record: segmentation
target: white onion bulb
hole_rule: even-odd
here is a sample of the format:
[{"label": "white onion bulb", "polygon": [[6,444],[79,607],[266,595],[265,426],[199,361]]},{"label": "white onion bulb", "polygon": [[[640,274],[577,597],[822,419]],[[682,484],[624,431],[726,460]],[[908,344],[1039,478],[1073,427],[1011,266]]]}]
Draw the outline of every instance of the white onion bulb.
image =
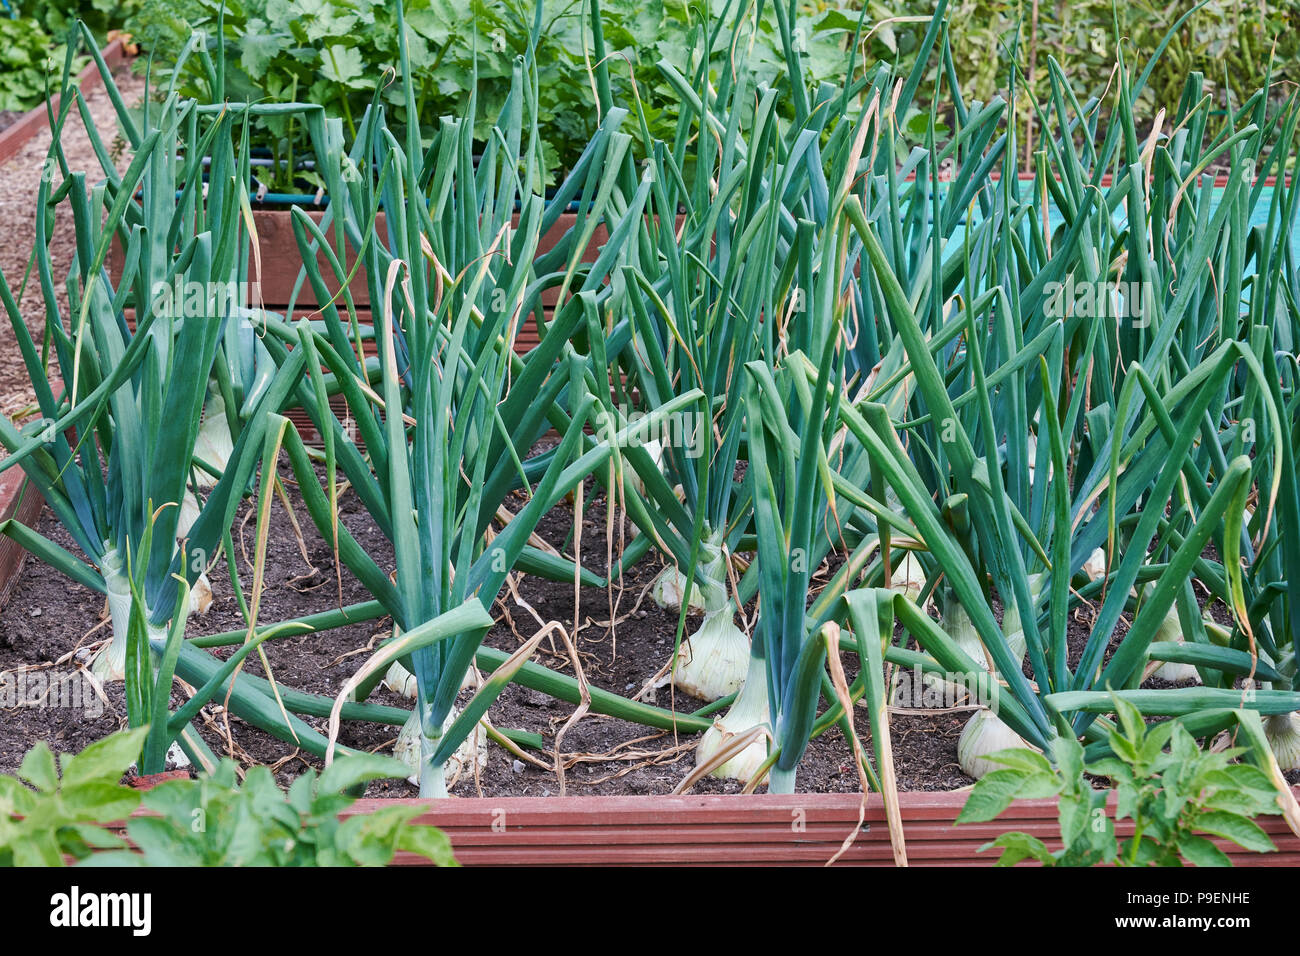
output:
[{"label": "white onion bulb", "polygon": [[110,570],[110,561],[116,561],[116,554],[105,555],[103,567],[106,595],[112,631],[111,640],[97,654],[91,664],[91,673],[102,682],[106,683],[124,680],[128,630],[132,599],[128,580],[125,575],[115,570]]},{"label": "white onion bulb", "polygon": [[[1153,676],[1166,681],[1177,683],[1189,682],[1201,683],[1201,679],[1196,667],[1192,664],[1176,662],[1164,662],[1154,672]],[[1182,629],[1176,606],[1171,606],[1152,639],[1152,643],[1163,642],[1184,643]]]},{"label": "white onion bulb", "polygon": [[382,683],[393,693],[406,698],[415,699],[417,695],[417,681],[414,675],[398,661],[394,661],[388,669]]},{"label": "white onion bulb", "polygon": [[[1020,615],[1013,600],[1007,603],[1001,627],[1013,656],[1018,661],[1022,661],[1027,651],[1027,640],[1020,619]],[[1044,574],[1030,574],[1027,579],[1030,595],[1035,602],[1039,599],[1044,581]]]},{"label": "white onion bulb", "polygon": [[[966,655],[992,673],[998,673],[993,659],[985,647],[969,614],[953,594],[949,594],[943,613],[943,628]],[[1018,615],[1013,608],[1004,614],[1002,626],[1006,642],[1013,658],[1018,662],[1023,660],[1027,650],[1026,638],[1020,625]],[[1030,589],[1033,594],[1037,593],[1036,576],[1031,576]]]},{"label": "white onion bulb", "polygon": [[920,561],[913,555],[911,551],[907,551],[898,567],[891,572],[890,590],[903,595],[914,603],[918,601],[925,585],[926,573]]},{"label": "white onion bulb", "polygon": [[166,752],[165,759],[165,766],[174,769],[181,769],[190,766],[191,762],[177,741],[173,741]]},{"label": "white onion bulb", "polygon": [[[211,389],[208,397],[193,450],[193,455],[220,471],[224,471],[234,450],[223,398],[218,390]],[[213,487],[219,480],[203,469],[197,467],[193,469],[196,483],[201,487]]]},{"label": "white onion bulb", "polygon": [[[664,453],[663,445],[656,439],[649,439],[641,443],[641,447],[649,456],[657,469],[662,473]],[[634,469],[628,468],[626,479],[639,496],[645,497],[646,491],[644,483],[640,475]]]},{"label": "white onion bulb", "polygon": [[[728,583],[728,563],[720,539],[711,535],[702,545],[690,596],[689,609],[706,615],[721,611],[728,603],[727,587]],[[652,598],[664,609],[680,609],[686,590],[686,576],[674,565],[668,565],[657,577],[651,589]]]},{"label": "white onion bulb", "polygon": [[[115,549],[110,549],[101,557],[101,573],[105,586],[107,607],[112,629],[112,638],[96,655],[90,665],[90,672],[104,684],[124,680],[125,674],[129,622],[133,600],[129,580],[123,571],[121,561]],[[213,601],[212,589],[206,573],[201,573],[190,590],[186,615],[207,613]],[[156,626],[148,620],[148,612],[146,608],[146,631],[148,640],[154,644],[167,639],[168,626]],[[186,509],[182,507],[182,520],[186,515]]]},{"label": "white onion bulb", "polygon": [[967,656],[990,671],[996,671],[992,660],[987,653],[970,616],[966,610],[958,601],[955,596],[950,596],[943,614],[943,630]]},{"label": "white onion bulb", "polygon": [[1265,735],[1281,770],[1286,771],[1300,769],[1300,713],[1292,712],[1287,714],[1270,716],[1264,719]]},{"label": "white onion bulb", "polygon": [[1082,569],[1092,582],[1102,579],[1106,574],[1106,553],[1102,548],[1096,548],[1084,563]]},{"label": "white onion bulb", "polygon": [[[112,630],[112,638],[96,655],[90,666],[91,673],[103,683],[110,683],[124,680],[125,674],[129,623],[132,601],[128,580],[124,575],[115,572],[104,575],[107,588],[107,600]],[[146,637],[151,642],[165,641],[168,628],[156,626],[146,620]]]},{"label": "white onion bulb", "polygon": [[195,494],[191,490],[186,490],[179,506],[179,512],[177,521],[176,536],[178,540],[186,539],[191,529],[201,513],[202,507]]},{"label": "white onion bulb", "polygon": [[213,603],[213,595],[211,585],[206,573],[201,573],[191,588],[189,598],[189,614],[194,615],[205,615]]},{"label": "white onion bulb", "polygon": [[[414,700],[418,695],[418,683],[415,675],[402,664],[400,660],[396,660],[390,665],[381,683],[389,690],[397,695]],[[461,690],[477,687],[477,678],[473,668],[466,671],[461,684]],[[394,640],[402,633],[401,628],[394,624],[392,636]]]},{"label": "white onion bulb", "polygon": [[[717,753],[726,736],[745,733],[755,727],[768,725],[769,708],[764,660],[751,656],[746,676],[741,690],[729,711],[717,720],[704,734],[696,750],[696,766],[702,766]],[[736,779],[748,782],[768,757],[766,736],[760,736],[736,755],[712,771],[710,775],[725,779]]]},{"label": "white onion bulb", "polygon": [[737,691],[744,682],[750,656],[750,642],[744,632],[735,625],[733,605],[729,602],[722,610],[706,616],[700,628],[682,643],[678,651],[671,683],[682,691],[705,701],[713,701]]},{"label": "white onion bulb", "polygon": [[[453,753],[442,768],[425,768],[422,754],[429,748],[423,737],[417,711],[413,711],[399,734],[393,750],[394,756],[403,762],[411,771],[408,782],[421,785],[423,796],[426,781],[422,779],[421,772],[428,772],[439,778],[435,783],[444,793],[463,775],[471,776],[485,767],[487,760],[487,733],[480,722]],[[443,733],[449,729],[460,712],[454,706],[443,723]]]},{"label": "white onion bulb", "polygon": [[989,755],[1006,749],[1034,749],[991,710],[984,707],[973,714],[963,729],[957,745],[958,763],[964,773],[977,779],[992,771],[1005,768],[1005,766],[988,759]]},{"label": "white onion bulb", "polygon": [[[193,492],[186,489],[180,504],[176,533],[178,543],[187,538],[192,527],[201,514],[202,506]],[[213,593],[210,581],[204,571],[199,576],[191,588],[189,600],[189,614],[205,615],[213,601]]]},{"label": "white onion bulb", "polygon": [[[674,565],[668,565],[658,575],[651,588],[651,596],[657,605],[667,610],[675,610],[680,608],[686,591],[686,576]],[[696,586],[692,590],[689,610],[699,613],[704,612],[704,601],[699,584],[699,578],[697,574]]]},{"label": "white onion bulb", "polygon": [[[703,700],[715,700],[737,691],[743,683],[750,654],[749,638],[734,624],[735,606],[728,597],[727,562],[724,549],[716,538],[710,537],[703,547],[691,595],[691,607],[704,613],[704,622],[679,648],[673,664],[671,680],[676,687]],[[666,573],[661,575],[656,585],[675,581],[681,585],[673,594],[679,603],[685,582],[683,577],[674,578]],[[668,596],[657,586],[656,600]],[[671,566],[666,572],[676,572]]]}]

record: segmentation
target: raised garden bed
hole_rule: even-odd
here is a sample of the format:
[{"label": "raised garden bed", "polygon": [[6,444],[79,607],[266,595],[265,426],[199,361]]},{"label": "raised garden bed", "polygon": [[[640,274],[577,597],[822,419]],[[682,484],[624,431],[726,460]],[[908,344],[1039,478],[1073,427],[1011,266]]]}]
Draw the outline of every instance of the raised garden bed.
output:
[{"label": "raised garden bed", "polygon": [[[562,737],[567,795],[620,796],[670,793],[692,766],[697,733],[674,734],[593,713],[576,724]],[[584,669],[591,686],[631,696],[668,660],[678,617],[642,595],[661,565],[651,557],[631,569],[615,589],[618,623],[614,629],[591,623],[576,638]],[[81,641],[99,622],[104,599],[80,585],[68,583],[33,561],[20,578],[14,601],[0,611],[0,670],[51,661],[107,635],[103,626]],[[553,767],[556,732],[575,707],[524,685],[508,687],[488,714],[495,726],[541,735],[546,749],[528,752],[546,766],[515,765],[514,755],[493,743],[479,781],[464,775],[452,791],[463,797],[557,796],[562,789]],[[304,562],[294,529],[279,504],[272,511],[267,547],[268,574],[258,619],[268,621],[292,618],[337,606],[339,587],[331,550],[307,520],[291,485],[291,498],[311,563]],[[276,679],[297,689],[333,697],[357,666],[361,650],[392,625],[386,617],[264,645]],[[902,787],[917,790],[961,788],[972,782],[956,766],[956,739],[967,712],[895,716],[896,762]],[[95,719],[56,709],[20,710],[0,731],[0,769],[18,759],[37,736],[76,751],[114,729],[125,707],[121,683],[106,686],[108,704]],[[837,729],[814,741],[799,777],[800,792],[858,791],[850,750]],[[193,634],[223,632],[241,627],[223,558],[209,573],[214,592],[213,608],[193,621]],[[525,575],[518,584],[521,597],[546,618],[562,618],[573,613],[572,585]],[[239,720],[232,722],[234,743],[249,760],[275,766],[294,748]],[[391,545],[371,524],[352,494],[340,499],[341,523],[387,567],[392,567]],[[525,634],[526,613],[504,594],[494,614],[501,618],[484,642],[501,651],[514,651],[520,642],[513,627]],[[590,568],[604,568],[604,500],[588,486],[587,495],[597,495],[583,526],[583,559]],[[349,721],[342,724],[342,744],[369,749],[392,744],[397,726]],[[255,520],[244,507],[233,531],[241,581],[250,581]],[[560,506],[545,517],[538,534],[558,547],[572,529],[572,508]],[[686,715],[705,703],[665,687],[651,693],[648,701]],[[610,611],[604,589],[585,589],[581,606],[582,619],[607,620]],[[569,675],[574,671],[562,643],[541,646],[534,660]],[[371,784],[369,796],[414,797],[418,790],[403,780]],[[364,590],[345,568],[341,577],[343,604],[366,600]],[[737,794],[739,782],[705,778],[693,793]],[[222,721],[199,729],[217,754],[227,751]],[[38,527],[63,547],[76,548],[47,511]],[[380,686],[369,699],[385,706],[409,709],[410,703]],[[279,781],[287,786],[304,764],[296,758],[278,769]],[[266,676],[255,658],[246,667],[251,675]],[[691,615],[687,628],[697,627],[699,618]],[[855,671],[856,663],[846,655],[845,666]],[[308,719],[323,732],[324,720]]]},{"label": "raised garden bed", "polygon": [[[75,584],[27,568],[0,623],[0,667],[59,687],[90,669],[99,714],[31,707],[0,729],[6,767],[36,738],[74,750],[126,719],[134,730],[106,773],[163,771],[181,750],[228,788],[242,762],[259,801],[314,788],[299,772],[351,750],[320,784],[329,798],[368,779],[368,800],[442,798],[402,808],[443,826],[469,862],[825,862],[842,846],[855,862],[907,862],[910,827],[916,862],[994,862],[968,851],[1017,827],[1053,841],[1053,801],[1007,802],[1056,793],[1075,823],[1057,860],[1035,839],[1010,850],[1070,866],[1116,858],[1114,817],[1135,820],[1126,864],[1225,863],[1208,835],[1268,848],[1252,819],[1282,810],[1298,832],[1300,811],[1280,769],[1300,773],[1299,566],[1285,543],[1300,533],[1292,428],[1300,370],[1287,356],[1300,331],[1292,241],[1294,104],[1259,91],[1247,113],[1218,109],[1200,74],[1189,74],[1166,140],[1133,111],[1148,71],[1118,64],[1119,97],[1098,134],[1104,99],[1055,96],[1039,113],[1044,144],[1032,186],[1014,191],[1016,110],[997,97],[958,117],[913,99],[942,44],[941,3],[905,83],[882,61],[861,86],[801,88],[797,37],[782,23],[783,66],[750,59],[746,14],[731,22],[732,55],[680,75],[663,68],[679,97],[671,141],[650,136],[643,113],[595,67],[601,121],[561,191],[608,228],[583,248],[564,219],[542,235],[551,162],[540,149],[541,105],[530,92],[541,8],[503,110],[418,129],[418,69],[401,43],[395,79],[360,126],[322,121],[320,105],[162,100],[118,182],[119,151],[94,150],[107,181],[70,175],[35,223],[71,216],[78,245],[71,275],[50,248],[36,250],[40,289],[68,286],[72,319],[51,306],[41,347],[15,315],[15,334],[50,430],[0,436],[58,516],[3,529]],[[355,256],[381,245],[385,272],[344,291],[372,330],[400,300],[401,334],[377,336],[381,359],[358,373],[352,329],[327,304],[333,270],[297,255],[288,212],[248,208],[242,184],[257,183],[248,119],[294,114],[311,127],[315,159],[275,167],[330,190],[334,212],[354,223],[420,203],[419,222],[348,237]],[[239,313],[214,304],[235,275],[258,283],[251,301],[288,317],[222,341]],[[327,428],[321,452],[307,447],[278,413],[296,404]],[[131,233],[131,250],[101,271],[110,238]],[[1300,845],[1280,820],[1266,820],[1291,861]],[[537,275],[580,277],[563,302]],[[605,25],[594,5],[587,25],[600,63]],[[474,225],[517,222],[508,245]],[[144,311],[163,275],[173,302]],[[48,393],[47,374],[71,384],[66,403]],[[232,87],[200,57],[218,100]],[[239,441],[220,428],[222,412],[241,416]],[[691,230],[653,229],[687,209]],[[515,338],[521,314],[549,331]],[[976,827],[952,825],[967,796]],[[52,779],[48,752],[25,768]],[[480,729],[496,743],[476,763]],[[360,752],[406,753],[405,766]]]},{"label": "raised garden bed", "polygon": [[[419,820],[447,831],[459,861],[467,865],[823,865],[837,853],[848,834],[857,833],[839,865],[895,866],[881,797],[868,793],[862,827],[857,829],[862,800],[847,743],[835,731],[813,742],[800,771],[800,793],[741,795],[735,782],[705,778],[690,795],[674,796],[669,792],[693,764],[689,748],[677,755],[673,739],[621,721],[589,715],[564,738],[565,756],[600,755],[568,765],[564,797],[553,770],[521,765],[495,743],[480,780],[460,779],[451,801],[427,802]],[[909,866],[988,866],[998,854],[978,848],[1008,830],[1023,830],[1055,846],[1057,824],[1054,800],[1017,801],[996,823],[955,825],[971,783],[955,766],[957,734],[967,714],[894,715],[895,759],[902,788],[899,797]],[[93,627],[103,599],[30,564],[21,593],[25,616],[16,604],[0,607],[0,637],[28,650],[28,664],[70,649],[69,641]],[[304,536],[317,571],[308,578],[291,531],[281,511],[267,549],[272,570],[262,608],[269,617],[285,617],[325,608],[335,597],[335,579],[328,548],[306,525]],[[594,643],[578,643],[593,684],[630,694],[625,679],[650,671],[667,652],[676,617],[646,601],[612,636],[621,649],[611,658],[609,637],[592,628]],[[332,694],[349,673],[351,655],[381,628],[377,621],[315,635],[311,644],[267,646],[274,672],[296,688]],[[112,685],[105,714],[89,720],[53,709],[28,709],[11,720],[0,748],[5,765],[16,762],[25,746],[45,735],[54,746],[76,751],[116,727],[123,707],[121,685]],[[553,732],[573,708],[523,687],[511,687],[490,713],[497,726],[539,731],[553,745]],[[284,760],[294,749],[235,719],[233,742],[248,759],[277,766],[286,786],[309,758]],[[1259,820],[1279,848],[1277,854],[1251,854],[1220,841],[1237,865],[1300,866],[1300,841],[1278,817]],[[402,781],[377,782],[347,813],[363,813],[394,801],[412,802],[416,790]],[[19,505],[20,474],[13,472],[0,485],[0,516],[20,510],[25,522],[38,520],[40,501],[30,490]],[[572,602],[571,586],[527,578],[520,591],[539,610]],[[341,742],[364,749],[384,746],[397,728],[348,722]],[[212,632],[239,624],[219,565],[217,603],[200,624]],[[364,517],[345,501],[341,517],[368,547],[381,550],[386,541],[353,522]],[[624,585],[623,611],[652,577],[645,569],[633,569]],[[22,551],[14,565],[0,564],[0,596],[12,591],[22,575]],[[504,623],[489,636],[489,644],[511,649],[516,641]],[[543,535],[563,538],[567,515],[559,508]],[[588,528],[584,556],[596,561],[605,544]],[[584,614],[604,616],[601,593],[584,598]],[[220,753],[223,725],[217,719],[203,733]],[[409,704],[381,688],[372,701],[401,708]],[[345,602],[365,596],[344,573]],[[394,862],[400,865],[425,865],[424,859],[403,853]],[[687,712],[700,704],[678,694],[677,706]],[[643,757],[627,760],[627,749],[639,739]],[[550,765],[554,753],[536,750],[532,755]],[[565,669],[563,655],[545,660],[548,665]],[[603,521],[598,510],[588,521],[595,527]],[[140,781],[148,787],[171,775]],[[688,746],[697,738],[684,734],[679,741]]]},{"label": "raised garden bed", "polygon": [[[271,311],[285,312],[293,299],[295,318],[312,313],[320,304],[310,283],[304,281],[295,299],[293,294],[302,266],[302,260],[293,230],[290,211],[283,209],[258,209],[253,211],[253,221],[258,240],[258,249],[251,262],[260,265],[260,275],[254,265],[251,281],[257,282],[262,306]],[[372,324],[369,293],[365,266],[354,275],[350,289],[358,314],[358,320],[364,327]],[[560,215],[557,222],[541,241],[539,253],[552,249],[558,239],[576,224],[577,214],[565,212]],[[515,343],[516,350],[522,353],[535,346],[538,340],[536,327],[530,320],[521,329]],[[583,260],[594,261],[600,247],[609,237],[604,225],[598,225]],[[114,242],[109,261],[110,274],[116,278],[121,273],[123,254],[120,244]],[[337,292],[338,288],[323,253],[316,258],[331,294]],[[543,305],[548,315],[556,303],[558,290],[552,289],[542,294]],[[381,212],[376,220],[376,230],[382,234],[386,228],[386,218]],[[323,212],[311,211],[307,214],[318,224],[323,218]],[[350,249],[346,265],[349,270],[356,264]],[[373,343],[367,342],[369,354],[373,354]],[[134,322],[134,312],[128,315],[128,323]]]},{"label": "raised garden bed", "polygon": [[[862,827],[858,827],[861,797],[844,794],[709,796],[458,800],[446,806],[433,805],[418,819],[446,830],[461,863],[492,865],[825,865],[840,849],[846,838],[857,830],[852,843],[836,861],[845,865],[896,866],[881,796],[868,793]],[[1036,835],[1050,846],[1059,846],[1055,800],[1019,800],[993,824],[954,824],[966,799],[966,793],[906,793],[900,795],[907,864],[913,866],[987,866],[996,861],[997,851],[978,853],[980,847],[1006,831],[1017,830]],[[1273,854],[1247,854],[1221,841],[1235,865],[1300,866],[1300,841],[1278,817],[1260,820],[1280,850]],[[351,812],[365,812],[375,804],[360,800]],[[422,862],[399,856],[395,864]],[[1118,828],[1127,837],[1132,825]]]},{"label": "raised garden bed", "polygon": [[[414,822],[437,826],[449,836],[458,862],[465,866],[521,867],[718,866],[843,866],[894,867],[901,864],[890,838],[882,797],[873,793],[866,796],[848,794],[647,796],[540,798],[469,798],[443,802],[362,798],[341,814],[345,818],[399,803],[424,807]],[[1054,849],[1059,845],[1056,803],[1051,800],[1018,800],[993,824],[955,824],[967,796],[963,793],[908,793],[902,799],[906,865],[925,867],[991,866],[998,852],[979,849],[1006,831],[1015,830],[1036,836]],[[1300,865],[1300,842],[1278,816],[1259,821],[1279,849],[1271,854],[1248,853],[1227,841],[1215,840],[1236,866],[1291,867]],[[427,859],[401,852],[392,860],[395,866],[428,866]],[[171,779],[176,774],[161,774],[131,782],[145,790]],[[1131,822],[1117,827],[1122,837],[1132,834]]]},{"label": "raised garden bed", "polygon": [[[25,474],[18,469],[12,469],[0,475],[0,521],[15,519],[24,524],[33,524],[39,517],[43,504],[39,493],[29,485]],[[8,538],[0,538],[0,608],[4,607],[15,584],[20,576],[28,556],[27,551]]]}]

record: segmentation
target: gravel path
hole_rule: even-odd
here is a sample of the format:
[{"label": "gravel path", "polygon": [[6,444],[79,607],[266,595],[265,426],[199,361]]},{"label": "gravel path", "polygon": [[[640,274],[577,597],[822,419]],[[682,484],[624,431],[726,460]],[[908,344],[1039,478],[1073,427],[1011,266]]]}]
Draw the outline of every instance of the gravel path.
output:
[{"label": "gravel path", "polygon": [[[0,167],[0,269],[16,298],[19,294],[35,242],[36,194],[51,138],[48,128],[29,141],[20,153]],[[7,314],[0,307],[0,413],[13,417],[31,406],[34,398]],[[75,108],[64,127],[63,143],[69,166],[73,171],[85,171],[89,184],[103,179],[102,171]],[[71,264],[74,237],[71,216],[64,204],[56,221],[50,248],[56,279],[58,307],[66,316],[67,298],[61,279]],[[22,317],[38,343],[43,333],[45,304],[34,269],[19,300]],[[117,133],[116,117],[109,97],[101,86],[90,92],[87,103],[101,138],[111,148]],[[143,94],[144,81],[124,66],[114,76],[124,101],[134,106]],[[128,151],[122,149],[118,167],[124,171],[131,158]]]}]

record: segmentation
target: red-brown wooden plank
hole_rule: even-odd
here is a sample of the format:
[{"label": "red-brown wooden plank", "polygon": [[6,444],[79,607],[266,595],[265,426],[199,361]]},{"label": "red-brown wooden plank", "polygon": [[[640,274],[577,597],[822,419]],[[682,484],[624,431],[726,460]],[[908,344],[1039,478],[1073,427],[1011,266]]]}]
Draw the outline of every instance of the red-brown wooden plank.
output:
[{"label": "red-brown wooden plank", "polygon": [[[28,483],[26,475],[19,466],[0,474],[0,521],[14,519],[30,528],[35,526],[43,505],[43,499],[35,486]],[[12,539],[5,536],[0,538],[0,608],[5,605],[18,579],[29,553]]]},{"label": "red-brown wooden plank", "polygon": [[[250,281],[256,281],[261,302],[271,311],[280,311],[289,304],[302,264],[302,258],[293,230],[290,211],[285,210],[255,210],[253,220],[258,239],[258,257],[250,257],[249,269]],[[576,214],[562,213],[553,227],[539,239],[539,253],[551,250],[567,231],[576,225]],[[368,308],[370,304],[365,266],[357,269],[349,286],[355,306]],[[601,246],[609,239],[606,227],[600,223],[584,252],[583,261],[594,262]],[[295,301],[295,309],[310,310],[320,304],[310,284],[304,279]],[[323,281],[332,295],[337,293],[341,284],[336,280],[323,252],[318,252],[317,259]],[[116,280],[120,276],[124,258],[120,244],[114,241],[109,260],[110,275]],[[549,308],[553,308],[560,290],[556,287],[542,291],[543,303]],[[349,247],[345,269],[350,273],[355,264],[355,251]],[[382,214],[377,218],[376,227],[380,235],[385,235],[386,219]],[[318,225],[325,213],[319,210],[311,210],[307,213]]]},{"label": "red-brown wooden plank", "polygon": [[[417,819],[444,827],[459,862],[468,865],[666,866],[671,865],[823,865],[840,850],[843,839],[856,827],[858,797],[850,793],[784,796],[623,797],[465,798],[422,802],[429,809]],[[956,827],[953,822],[968,793],[901,794],[909,864],[924,866],[993,866],[998,852],[978,853],[979,847],[999,833],[1020,828],[1041,837],[1051,849],[1058,845],[1055,808],[1050,800],[1015,802],[997,822]],[[1273,837],[1281,853],[1251,854],[1221,840],[1214,840],[1239,866],[1300,866],[1300,843],[1279,816],[1258,821]],[[839,862],[847,865],[894,866],[887,826],[875,824],[859,832]],[[818,819],[797,831],[779,817],[802,807]],[[342,815],[346,816],[390,805],[393,800],[361,800]],[[505,809],[504,827],[492,831],[483,814],[498,814]],[[409,854],[398,854],[394,865],[420,865],[428,862]],[[1118,826],[1121,837],[1131,834],[1131,822]],[[867,801],[873,811],[879,809],[879,798],[872,794]]]}]

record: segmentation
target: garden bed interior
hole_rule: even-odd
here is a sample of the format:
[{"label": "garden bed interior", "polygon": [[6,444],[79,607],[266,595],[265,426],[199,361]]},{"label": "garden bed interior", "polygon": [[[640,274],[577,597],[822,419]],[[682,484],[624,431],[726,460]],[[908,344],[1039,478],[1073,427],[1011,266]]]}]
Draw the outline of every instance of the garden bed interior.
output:
[{"label": "garden bed interior", "polygon": [[[669,660],[679,616],[656,605],[645,591],[661,566],[653,555],[634,566],[612,590],[584,588],[580,595],[581,622],[575,642],[586,679],[593,685],[627,697],[636,693]],[[561,739],[567,795],[669,794],[692,768],[697,735],[677,734],[590,713],[568,729]],[[69,662],[51,669],[65,675],[88,658],[87,648],[106,637],[103,598],[33,560],[26,561],[0,616],[0,672],[49,665],[82,648]],[[330,549],[298,504],[295,516],[310,563],[304,559],[295,527],[278,501],[272,511],[260,624],[339,607],[340,580],[344,606],[370,597],[345,568],[338,575]],[[263,645],[276,680],[296,689],[333,697],[381,640],[391,633],[391,619],[383,618],[346,627],[273,640]],[[953,790],[973,783],[956,765],[956,741],[969,712],[894,715],[891,722],[900,789],[911,791]],[[12,771],[35,740],[46,740],[54,750],[75,751],[125,724],[122,684],[109,684],[105,712],[95,719],[71,708],[22,706],[0,722],[0,770]],[[218,755],[231,753],[242,762],[273,765],[285,784],[316,759],[232,716],[229,742],[219,700],[205,708],[199,731]],[[480,780],[461,778],[452,790],[462,796],[553,796],[561,791],[553,751],[532,753],[547,769],[524,762],[494,742]],[[549,746],[576,707],[513,683],[488,712],[495,727],[540,733]],[[849,747],[836,727],[811,743],[796,782],[802,792],[857,792],[860,788]],[[207,614],[192,619],[187,634],[216,633],[243,627],[223,557],[209,572],[215,598]],[[544,619],[573,620],[574,586],[526,575],[520,577],[519,595]],[[507,589],[493,610],[498,621],[484,644],[512,652],[538,628],[528,611],[514,603]],[[603,576],[607,559],[604,498],[589,479],[582,543],[584,565]],[[391,547],[349,493],[340,498],[340,521],[391,572]],[[390,748],[398,727],[345,720],[339,741],[349,746],[373,750]],[[236,521],[234,539],[245,588],[251,580],[256,518],[247,502]],[[538,529],[543,539],[562,547],[573,526],[572,506],[556,506]],[[641,699],[689,714],[705,703],[663,686]],[[543,641],[533,660],[569,675],[574,671],[561,640]],[[415,787],[399,780],[371,784],[371,796],[415,796]],[[75,553],[75,544],[47,510],[39,530]],[[694,792],[735,793],[741,784],[707,777]],[[373,702],[409,708],[409,703],[381,686],[370,698]],[[249,674],[267,676],[255,656],[246,663]],[[842,660],[850,676],[856,672],[856,656],[845,653]],[[868,741],[865,712],[858,709],[856,724]],[[303,717],[323,732],[325,719]],[[700,622],[688,616],[688,635]]]},{"label": "garden bed interior", "polygon": [[[570,726],[560,742],[564,787],[554,769],[556,736],[575,706],[512,683],[488,713],[494,727],[538,732],[548,748],[530,753],[546,767],[526,763],[493,741],[483,773],[456,781],[452,801],[429,805],[420,820],[445,829],[461,863],[488,865],[826,864],[854,836],[840,863],[885,866],[895,862],[881,797],[862,798],[849,747],[836,726],[811,743],[799,770],[795,795],[737,797],[739,782],[706,777],[684,796],[670,794],[692,767],[698,735],[675,735],[592,713]],[[978,852],[980,846],[1009,830],[1024,830],[1055,846],[1057,825],[1054,801],[1019,801],[993,824],[954,825],[972,780],[957,767],[956,742],[969,712],[892,713],[890,720],[909,864],[938,866],[992,864],[996,854]],[[28,559],[12,578],[10,600],[0,611],[0,673],[42,668],[66,677],[89,658],[89,649],[106,634],[102,597]],[[661,609],[644,592],[659,566],[652,557],[632,568],[618,589],[583,589],[576,646],[590,684],[624,695],[634,694],[668,659],[678,615]],[[337,576],[330,548],[296,507],[301,542],[282,505],[272,509],[261,620],[269,622],[338,606],[340,580],[344,605],[368,597],[346,570]],[[386,618],[321,632],[264,643],[274,678],[294,688],[332,697],[392,626]],[[109,684],[99,717],[71,707],[23,706],[5,711],[0,722],[0,772],[14,772],[26,750],[39,739],[58,752],[75,752],[126,724],[122,684]],[[284,786],[318,759],[222,711],[219,699],[205,707],[195,726],[214,752],[246,766],[268,764]],[[191,621],[191,636],[242,627],[222,558],[210,571],[215,600],[206,614]],[[573,586],[524,575],[519,595],[544,618],[572,619]],[[1281,851],[1261,857],[1220,842],[1237,863],[1300,866],[1300,844],[1279,816],[1260,820]],[[505,593],[494,609],[499,620],[484,643],[510,651],[535,630],[528,613]],[[590,507],[583,526],[583,559],[600,574],[606,558],[604,497],[587,482]],[[347,493],[340,500],[340,520],[390,570],[387,543]],[[397,727],[345,720],[339,740],[350,747],[381,751],[390,749]],[[366,812],[393,798],[413,799],[417,789],[404,780],[374,781],[349,813]],[[235,525],[241,579],[251,580],[256,517],[247,503]],[[572,507],[557,506],[538,531],[555,546],[563,545],[573,527]],[[47,511],[41,516],[29,491],[22,514],[66,548],[76,547]],[[541,645],[534,660],[566,674],[574,671],[561,642]],[[645,699],[689,713],[703,704],[665,686]],[[370,700],[399,707],[410,704],[380,685]],[[869,746],[865,714],[859,709],[854,723]],[[424,859],[399,853],[396,865],[420,865]],[[265,677],[261,663],[253,656],[247,672]],[[857,657],[841,658],[851,678]],[[302,718],[323,732],[323,718]],[[178,684],[173,706],[186,699]],[[609,601],[616,602],[611,628]]]}]

